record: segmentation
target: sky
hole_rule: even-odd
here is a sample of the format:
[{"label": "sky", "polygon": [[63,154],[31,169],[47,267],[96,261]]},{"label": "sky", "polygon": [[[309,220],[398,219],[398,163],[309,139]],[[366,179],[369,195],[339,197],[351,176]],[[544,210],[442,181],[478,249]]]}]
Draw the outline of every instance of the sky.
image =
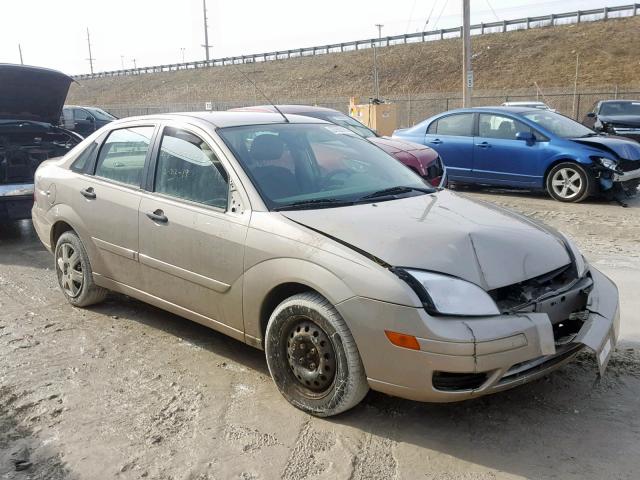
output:
[{"label": "sky", "polygon": [[[2,27],[0,31],[0,63],[20,63],[18,44],[22,47],[24,63],[58,69],[69,74],[89,73],[87,27],[90,32],[95,71],[115,70],[123,67],[146,66],[182,62],[205,59],[204,42],[202,0],[2,0]],[[297,48],[373,37],[377,35],[376,23],[383,24],[382,35],[394,35],[461,25],[461,0],[322,0],[314,2],[299,0],[207,0],[209,23],[209,40],[212,58]],[[471,22],[476,23],[628,4],[632,1],[600,0],[471,0]]]}]

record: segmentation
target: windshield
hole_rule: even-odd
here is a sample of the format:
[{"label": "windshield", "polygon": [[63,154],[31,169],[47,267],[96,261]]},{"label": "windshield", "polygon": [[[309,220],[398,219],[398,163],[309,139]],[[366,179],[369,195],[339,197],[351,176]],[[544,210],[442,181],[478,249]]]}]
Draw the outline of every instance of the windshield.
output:
[{"label": "windshield", "polygon": [[347,128],[358,135],[364,138],[375,137],[376,133],[355,119],[339,112],[330,112],[315,111],[304,113],[303,115],[328,121],[335,124]]},{"label": "windshield", "polygon": [[97,119],[102,120],[112,121],[117,119],[116,117],[101,109],[97,108],[88,108],[88,109]]},{"label": "windshield", "polygon": [[539,110],[521,114],[526,118],[534,122],[555,135],[564,138],[574,138],[595,135],[594,131],[567,117],[550,111]]},{"label": "windshield", "polygon": [[640,101],[638,102],[607,102],[602,104],[600,110],[600,115],[605,116],[620,116],[625,115],[636,116],[640,116]]},{"label": "windshield", "polygon": [[[412,171],[374,145],[340,126],[321,124],[276,124],[230,127],[216,130],[233,153],[253,182],[269,209],[297,208],[302,205],[311,208],[338,206],[359,201],[381,201],[409,195],[419,195],[436,191]],[[370,200],[362,198],[375,193]]]}]

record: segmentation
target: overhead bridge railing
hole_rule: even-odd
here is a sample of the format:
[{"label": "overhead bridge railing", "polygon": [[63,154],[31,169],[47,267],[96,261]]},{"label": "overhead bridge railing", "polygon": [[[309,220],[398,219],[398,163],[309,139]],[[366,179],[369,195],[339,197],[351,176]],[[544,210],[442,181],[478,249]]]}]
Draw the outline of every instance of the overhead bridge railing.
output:
[{"label": "overhead bridge railing", "polygon": [[[459,37],[463,31],[461,26],[452,28],[406,34],[309,47],[214,59],[198,61],[117,70],[78,75],[74,76],[75,79],[85,79],[142,74],[215,67],[233,64],[242,64],[253,63],[357,50],[418,42],[424,42]],[[585,10],[485,23],[475,24],[470,27],[472,35],[493,33],[591,21],[605,21],[611,18],[618,18],[638,15],[640,4],[635,3],[630,5],[605,7],[598,9]]]}]

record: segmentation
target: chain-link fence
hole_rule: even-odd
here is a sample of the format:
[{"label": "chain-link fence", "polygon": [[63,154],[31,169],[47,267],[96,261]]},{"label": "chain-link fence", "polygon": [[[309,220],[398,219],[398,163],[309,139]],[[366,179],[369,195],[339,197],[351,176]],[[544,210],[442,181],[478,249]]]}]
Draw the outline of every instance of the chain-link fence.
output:
[{"label": "chain-link fence", "polygon": [[[472,106],[494,106],[510,101],[543,101],[558,112],[580,121],[598,100],[621,98],[636,100],[640,100],[640,88],[630,88],[607,87],[603,88],[594,88],[574,93],[571,88],[558,88],[545,92],[521,90],[505,91],[477,91],[472,98]],[[435,93],[414,95],[406,94],[390,95],[385,100],[397,105],[399,128],[409,127],[433,115],[463,106],[461,96],[454,93]],[[99,105],[104,109],[119,117],[186,111],[201,111],[207,108],[218,111],[257,104],[254,98],[241,101],[210,101],[204,98],[201,102],[177,103],[168,103],[160,105],[137,105],[125,104]],[[278,104],[297,104],[316,105],[335,109],[347,113],[349,105],[349,97],[334,97],[330,98],[276,98],[272,100]],[[368,98],[366,94],[359,98]]]}]

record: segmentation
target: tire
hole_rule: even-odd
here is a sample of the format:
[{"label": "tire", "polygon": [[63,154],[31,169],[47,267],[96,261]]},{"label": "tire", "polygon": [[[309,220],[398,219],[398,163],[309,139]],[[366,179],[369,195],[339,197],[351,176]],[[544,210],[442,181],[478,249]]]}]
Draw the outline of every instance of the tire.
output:
[{"label": "tire", "polygon": [[594,179],[581,165],[571,162],[563,162],[554,166],[548,174],[545,181],[546,189],[550,196],[558,201],[576,203],[585,200],[592,192],[594,184]]},{"label": "tire", "polygon": [[85,248],[76,233],[72,231],[62,233],[56,244],[54,261],[59,285],[68,302],[77,307],[85,307],[103,301],[109,291],[94,284],[91,266]]},{"label": "tire", "polygon": [[[266,359],[271,376],[282,395],[295,407],[317,417],[329,417],[345,411],[357,405],[367,393],[369,388],[360,356],[352,335],[343,319],[332,304],[316,292],[305,292],[291,297],[281,303],[273,312],[267,325],[265,343]],[[299,352],[305,352],[297,358],[291,355]]]}]

